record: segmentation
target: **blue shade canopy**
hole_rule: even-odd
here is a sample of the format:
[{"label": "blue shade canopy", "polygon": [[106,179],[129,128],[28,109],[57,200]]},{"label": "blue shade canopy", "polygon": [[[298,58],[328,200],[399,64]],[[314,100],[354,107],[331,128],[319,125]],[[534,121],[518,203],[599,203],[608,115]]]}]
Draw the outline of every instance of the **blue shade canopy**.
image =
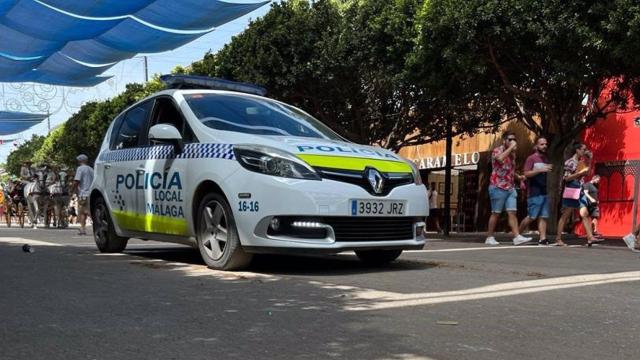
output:
[{"label": "blue shade canopy", "polygon": [[33,114],[20,112],[4,111],[0,111],[0,135],[8,135],[22,132],[41,122],[48,117],[46,114]]},{"label": "blue shade canopy", "polygon": [[269,0],[84,0],[0,0],[0,82],[35,82],[59,85],[80,86],[92,86],[109,78],[100,75],[118,62],[132,57],[139,53],[161,52],[174,49],[213,31],[216,27],[246,14],[270,2]]}]

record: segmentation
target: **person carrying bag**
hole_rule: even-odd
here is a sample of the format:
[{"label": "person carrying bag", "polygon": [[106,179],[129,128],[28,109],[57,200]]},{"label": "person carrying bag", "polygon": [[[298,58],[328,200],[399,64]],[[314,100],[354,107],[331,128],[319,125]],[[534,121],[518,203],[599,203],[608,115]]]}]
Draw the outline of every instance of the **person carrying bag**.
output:
[{"label": "person carrying bag", "polygon": [[592,223],[588,210],[587,199],[582,189],[583,178],[590,172],[591,154],[587,149],[585,145],[580,143],[573,144],[573,155],[564,163],[564,174],[563,179],[565,183],[564,189],[562,195],[562,203],[563,209],[558,224],[556,239],[556,245],[561,246],[567,246],[562,240],[562,232],[567,221],[575,209],[579,209],[580,216],[587,235],[587,246],[591,247],[593,243],[603,240],[595,238],[593,234]]}]

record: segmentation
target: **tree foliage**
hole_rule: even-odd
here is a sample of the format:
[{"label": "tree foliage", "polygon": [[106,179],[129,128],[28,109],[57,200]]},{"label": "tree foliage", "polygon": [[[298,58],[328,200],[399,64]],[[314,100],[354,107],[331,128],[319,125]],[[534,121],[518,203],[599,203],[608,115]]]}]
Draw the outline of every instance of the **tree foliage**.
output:
[{"label": "tree foliage", "polygon": [[269,96],[300,107],[310,112],[335,129],[346,111],[344,101],[341,95],[346,92],[351,93],[356,90],[348,78],[341,78],[336,73],[339,69],[339,62],[331,48],[340,34],[341,19],[335,2],[322,0],[312,6],[306,1],[291,1],[274,4],[269,12],[262,18],[251,22],[247,29],[228,44],[216,54],[207,53],[202,60],[191,65],[189,73],[220,77],[233,80],[257,83],[267,88],[269,92]]},{"label": "tree foliage", "polygon": [[[444,101],[480,95],[487,100],[484,110],[502,112],[519,120],[534,133],[546,137],[550,142],[548,152],[555,170],[548,178],[550,189],[560,188],[564,151],[585,129],[613,112],[633,108],[633,94],[639,95],[640,64],[633,58],[639,49],[640,8],[637,1],[629,0],[594,1],[584,0],[565,1],[561,0],[430,0],[425,2],[419,17],[419,36],[414,57],[428,63],[422,76],[426,88],[450,89],[445,85],[454,82],[451,92],[446,91],[439,96]],[[550,190],[553,205],[557,204],[559,192]]]},{"label": "tree foliage", "polygon": [[[273,4],[266,16],[251,22],[247,29],[217,53],[209,53],[189,67],[176,67],[173,72],[214,76],[260,84],[269,89],[269,96],[303,108],[351,140],[362,143],[374,143],[393,149],[443,138],[446,120],[453,123],[454,133],[474,133],[481,124],[493,125],[514,117],[536,133],[550,138],[552,152],[561,158],[562,151],[582,130],[618,107],[631,107],[630,94],[638,92],[639,64],[633,57],[640,49],[640,5],[634,0],[615,0],[604,2],[581,0],[368,0],[292,0]],[[80,151],[95,159],[106,129],[113,118],[132,103],[162,87],[156,78],[145,86],[134,84],[128,85],[126,91],[112,99],[86,104],[60,129],[53,132],[35,157],[71,165]]]},{"label": "tree foliage", "polygon": [[440,71],[429,70],[430,76],[441,83],[453,79],[464,84],[464,93],[489,95],[494,98],[493,107],[511,113],[532,131],[550,138],[553,148],[560,151],[586,128],[617,108],[628,108],[633,91],[637,92],[640,67],[630,56],[629,50],[639,46],[629,41],[629,34],[635,31],[637,37],[638,12],[627,11],[634,5],[638,9],[637,2],[627,0],[601,1],[523,0],[432,0],[425,3],[419,22],[421,31],[415,56],[441,64]]},{"label": "tree foliage", "polygon": [[347,138],[360,143],[375,143],[394,149],[443,137],[444,133],[429,111],[434,109],[432,101],[421,101],[430,107],[415,106],[420,100],[426,98],[425,93],[416,87],[415,77],[407,75],[407,59],[412,52],[417,34],[415,20],[424,0],[403,0],[337,1],[321,0],[311,4],[306,1],[291,1],[275,4],[263,18],[253,21],[243,33],[237,36],[218,53],[208,55],[184,70],[192,74],[215,76],[234,80],[258,83],[268,88],[269,96],[297,106],[312,114]]},{"label": "tree foliage", "polygon": [[20,169],[23,162],[29,160],[33,160],[33,156],[37,150],[41,148],[45,140],[44,136],[33,135],[31,139],[25,142],[20,145],[13,151],[9,154],[7,158],[6,169],[7,172],[13,175],[19,175]]}]

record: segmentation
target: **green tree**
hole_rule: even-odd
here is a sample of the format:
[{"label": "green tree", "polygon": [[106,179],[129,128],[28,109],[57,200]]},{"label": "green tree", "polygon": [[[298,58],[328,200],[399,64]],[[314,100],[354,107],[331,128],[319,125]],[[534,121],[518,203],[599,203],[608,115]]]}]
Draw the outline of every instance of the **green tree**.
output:
[{"label": "green tree", "polygon": [[77,113],[73,114],[61,127],[52,132],[34,157],[40,159],[48,159],[65,166],[72,167],[76,165],[76,156],[81,153],[86,154],[92,161],[96,158],[108,127],[117,115],[136,102],[164,88],[157,75],[145,85],[137,84],[127,84],[125,91],[111,99],[97,102],[89,102],[84,104]]},{"label": "green tree", "polygon": [[[263,18],[253,21],[246,30],[217,53],[210,53],[184,70],[191,74],[212,76],[260,84],[268,89],[269,96],[297,106],[312,114],[347,138],[359,143],[377,144],[396,150],[402,147],[444,137],[442,118],[434,116],[438,104],[434,97],[416,86],[415,78],[407,68],[407,59],[412,52],[417,34],[415,20],[424,0],[365,0],[336,1],[322,0],[312,3],[299,0],[275,4]],[[452,117],[460,132],[473,130],[468,117]]]},{"label": "green tree", "polygon": [[64,135],[65,130],[65,126],[64,124],[51,131],[50,133],[45,139],[42,145],[35,153],[33,157],[34,162],[52,162],[56,164],[65,164],[61,156],[63,154],[64,148],[62,142],[59,141],[59,138]]},{"label": "green tree", "polygon": [[41,148],[44,142],[45,138],[44,136],[33,135],[31,139],[25,142],[20,145],[13,151],[8,155],[7,160],[6,167],[6,171],[15,176],[19,176],[21,167],[23,162],[28,160],[33,161],[34,154]]},{"label": "green tree", "polygon": [[[559,188],[565,149],[588,127],[617,109],[630,107],[632,94],[638,90],[639,63],[632,60],[629,50],[638,48],[638,43],[628,39],[638,39],[638,3],[630,0],[597,1],[527,0],[430,0],[425,3],[418,22],[420,32],[414,59],[416,63],[423,61],[426,65],[421,77],[427,88],[453,82],[451,95],[447,96],[449,87],[443,86],[444,92],[439,96],[442,101],[481,94],[487,101],[486,111],[505,112],[515,117],[536,134],[547,137],[550,142],[549,154],[554,165],[554,171],[549,178],[550,189]],[[557,204],[557,191],[551,191],[553,204]]]},{"label": "green tree", "polygon": [[189,69],[191,74],[205,75],[260,84],[268,89],[269,96],[303,108],[343,134],[353,138],[338,126],[341,114],[347,112],[344,100],[341,95],[358,91],[353,85],[353,81],[345,78],[341,83],[334,74],[339,63],[330,49],[340,34],[341,26],[341,17],[334,1],[321,0],[312,5],[305,1],[291,1],[273,4],[271,10],[263,17],[252,22],[244,32],[234,37],[231,42],[215,54],[207,53],[202,60],[192,64]]}]

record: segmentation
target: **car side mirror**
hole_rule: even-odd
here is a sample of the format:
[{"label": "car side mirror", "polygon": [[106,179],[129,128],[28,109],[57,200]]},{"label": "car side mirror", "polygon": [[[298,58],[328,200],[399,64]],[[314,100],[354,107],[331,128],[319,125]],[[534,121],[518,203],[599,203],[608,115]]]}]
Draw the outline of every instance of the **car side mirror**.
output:
[{"label": "car side mirror", "polygon": [[183,140],[181,135],[177,128],[170,124],[159,124],[152,126],[149,131],[148,137],[150,141],[154,141],[159,143],[170,144],[174,146],[174,150],[176,154],[182,153],[184,146]]}]

